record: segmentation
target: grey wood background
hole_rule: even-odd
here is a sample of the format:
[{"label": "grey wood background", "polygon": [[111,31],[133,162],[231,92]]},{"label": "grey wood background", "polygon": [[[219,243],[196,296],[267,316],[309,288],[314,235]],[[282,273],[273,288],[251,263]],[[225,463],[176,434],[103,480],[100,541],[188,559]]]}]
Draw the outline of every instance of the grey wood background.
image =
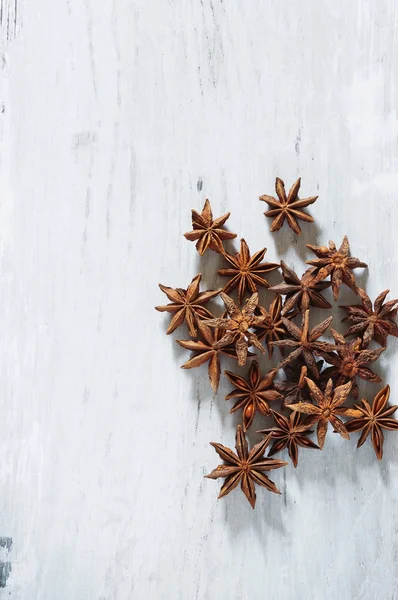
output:
[{"label": "grey wood background", "polygon": [[[236,422],[223,399],[229,387],[223,380],[218,396],[212,396],[205,367],[191,372],[178,369],[189,355],[164,334],[168,318],[152,309],[165,300],[156,283],[184,287],[200,270],[208,287],[221,284],[212,272],[221,263],[216,256],[200,258],[181,234],[190,229],[190,208],[201,209],[206,196],[211,199],[215,215],[231,210],[230,229],[245,237],[253,252],[267,245],[269,261],[282,258],[302,272],[308,256],[304,245],[349,236],[353,254],[370,265],[358,278],[373,297],[387,287],[397,296],[397,195],[398,3],[393,0],[264,0],[40,0],[1,0],[0,165],[0,530],[3,568],[1,597],[17,600],[107,600],[154,599],[389,600],[397,598],[398,437],[387,436],[384,461],[378,464],[369,445],[355,450],[356,434],[349,443],[330,433],[324,452],[302,452],[299,467],[276,471],[273,478],[283,493],[280,497],[259,489],[255,512],[238,491],[218,503],[219,483],[202,479],[219,461],[208,441],[233,444]],[[258,195],[271,192],[277,174],[289,185],[301,174],[301,196],[320,194],[311,211],[317,225],[304,226],[301,240],[285,230],[272,238]],[[398,402],[398,344],[393,340],[375,369],[392,385],[392,402]],[[360,392],[374,394],[381,386],[369,385]],[[342,301],[354,299],[345,291]]]}]

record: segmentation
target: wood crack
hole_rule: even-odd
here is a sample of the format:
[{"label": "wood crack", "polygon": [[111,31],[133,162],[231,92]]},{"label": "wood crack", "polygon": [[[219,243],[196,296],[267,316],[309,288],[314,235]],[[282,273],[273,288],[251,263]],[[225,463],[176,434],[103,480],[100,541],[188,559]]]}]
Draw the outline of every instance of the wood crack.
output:
[{"label": "wood crack", "polygon": [[18,0],[0,0],[0,43],[4,46],[13,40],[16,36],[18,28]]}]

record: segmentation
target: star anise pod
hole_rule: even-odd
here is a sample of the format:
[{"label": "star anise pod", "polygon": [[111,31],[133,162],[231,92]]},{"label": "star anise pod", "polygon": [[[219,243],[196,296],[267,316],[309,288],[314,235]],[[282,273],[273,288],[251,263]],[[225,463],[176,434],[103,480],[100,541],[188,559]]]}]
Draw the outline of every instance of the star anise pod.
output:
[{"label": "star anise pod", "polygon": [[272,345],[293,350],[278,366],[278,368],[283,368],[298,358],[302,358],[314,378],[319,379],[319,374],[313,352],[328,351],[335,347],[325,342],[317,341],[328,328],[333,318],[329,317],[311,330],[309,332],[309,323],[310,311],[306,310],[303,316],[301,329],[294,323],[283,317],[282,321],[288,331],[294,339],[287,339],[271,342]]},{"label": "star anise pod", "polygon": [[[271,303],[268,310],[262,306],[258,305],[256,309],[256,315],[263,316],[265,320],[255,328],[255,333],[260,341],[265,341],[268,351],[269,357],[271,358],[273,354],[273,349],[271,342],[283,339],[288,337],[288,333],[282,321],[281,310],[282,312],[282,300],[280,295],[277,295]],[[285,315],[289,320],[293,319],[298,313],[298,310],[294,310]],[[283,356],[283,348],[280,348],[281,352]]]},{"label": "star anise pod", "polygon": [[[220,375],[221,371],[220,366],[220,353],[229,357],[237,359],[236,349],[232,346],[226,346],[219,349],[216,345],[223,335],[222,329],[211,329],[199,320],[197,322],[199,335],[201,339],[195,340],[176,340],[179,345],[196,353],[191,359],[180,367],[184,369],[189,369],[198,367],[208,362],[208,373],[210,382],[213,392],[217,392],[219,384]],[[224,312],[221,318],[225,318],[226,314]]]},{"label": "star anise pod", "polygon": [[398,338],[398,328],[397,324],[394,320],[398,311],[398,299],[391,300],[384,305],[384,301],[390,290],[383,291],[376,299],[373,306],[371,300],[364,290],[358,289],[362,304],[358,305],[340,306],[347,311],[348,315],[342,322],[348,321],[352,324],[343,337],[354,335],[362,334],[362,346],[367,347],[370,341],[374,338],[381,346],[385,347],[388,335],[392,335]]},{"label": "star anise pod", "polygon": [[301,313],[309,309],[310,305],[320,308],[331,309],[331,304],[322,296],[320,292],[329,287],[332,282],[316,282],[315,278],[317,271],[315,268],[307,269],[300,279],[295,272],[291,269],[281,260],[282,273],[285,283],[274,286],[270,288],[271,292],[287,296],[282,311],[282,315],[286,315],[290,311],[297,306]]},{"label": "star anise pod", "polygon": [[257,411],[264,415],[268,415],[270,412],[268,401],[274,401],[282,398],[282,395],[273,388],[273,380],[278,370],[273,369],[267,373],[264,377],[260,376],[259,366],[257,361],[252,361],[247,379],[240,376],[229,371],[225,371],[225,375],[236,388],[226,396],[226,400],[234,399],[236,402],[229,412],[232,413],[243,408],[243,428],[245,433],[251,424]]},{"label": "star anise pod", "polygon": [[308,388],[305,379],[307,376],[307,367],[300,363],[296,364],[287,364],[284,368],[287,378],[283,381],[274,381],[274,387],[283,397],[283,405],[284,407],[297,402],[308,401]]},{"label": "star anise pod", "polygon": [[196,277],[193,278],[187,289],[177,288],[175,289],[159,284],[160,289],[166,294],[171,303],[165,306],[156,306],[156,311],[174,313],[166,333],[170,334],[185,321],[188,327],[189,335],[193,337],[197,336],[196,318],[211,318],[213,315],[202,305],[218,295],[221,290],[208,290],[203,292],[199,292],[201,276],[200,272]]},{"label": "star anise pod", "polygon": [[273,469],[277,469],[287,465],[284,461],[264,457],[265,450],[269,444],[271,436],[266,437],[249,451],[247,442],[241,426],[239,424],[236,434],[236,453],[221,444],[212,442],[210,443],[224,462],[224,464],[220,465],[205,477],[212,479],[225,478],[225,481],[220,491],[219,498],[228,494],[240,484],[242,490],[253,509],[256,501],[255,484],[259,485],[274,493],[281,494],[274,484],[264,473]]},{"label": "star anise pod", "polygon": [[287,419],[284,415],[271,410],[272,415],[278,426],[258,431],[258,433],[271,434],[274,442],[267,456],[272,456],[288,447],[289,456],[293,463],[294,467],[297,467],[298,461],[298,447],[318,449],[320,448],[311,440],[307,437],[314,432],[308,428],[308,424],[301,420],[300,412],[292,412]]},{"label": "star anise pod", "polygon": [[341,284],[344,283],[356,293],[359,293],[352,270],[360,267],[363,268],[367,267],[366,263],[362,262],[357,258],[350,256],[349,242],[347,236],[344,236],[342,244],[338,250],[334,242],[329,240],[329,247],[321,246],[306,245],[318,258],[306,263],[315,267],[319,270],[315,281],[321,281],[330,275],[331,278],[334,300],[338,300]]},{"label": "star anise pod", "polygon": [[223,256],[230,264],[232,268],[222,268],[217,272],[222,276],[230,277],[230,281],[224,286],[223,291],[228,294],[238,286],[238,303],[242,304],[245,292],[248,290],[253,293],[258,291],[257,286],[269,287],[269,282],[261,275],[277,269],[281,266],[275,263],[261,263],[267,250],[266,247],[251,256],[246,242],[242,237],[239,254],[238,251],[234,256],[225,252]]},{"label": "star anise pod", "polygon": [[374,383],[381,382],[381,378],[369,368],[364,366],[377,360],[386,348],[380,348],[373,350],[363,349],[359,338],[347,343],[343,336],[332,328],[331,331],[337,345],[331,346],[332,352],[320,349],[319,355],[323,357],[326,362],[333,366],[326,369],[323,373],[324,377],[333,377],[337,386],[350,381],[352,382],[352,394],[356,399],[359,395],[356,379],[358,377]]},{"label": "star anise pod", "polygon": [[202,212],[198,213],[196,210],[192,209],[192,221],[193,231],[184,234],[185,238],[191,241],[197,241],[196,248],[201,256],[209,248],[219,253],[224,253],[223,241],[235,238],[237,234],[227,231],[222,227],[230,216],[229,212],[220,217],[213,220],[213,217],[210,202],[206,199]]},{"label": "star anise pod", "polygon": [[372,407],[365,398],[362,401],[362,406],[354,405],[358,413],[357,417],[346,422],[346,430],[352,432],[363,430],[357,445],[358,448],[364,444],[370,432],[374,450],[378,459],[381,460],[383,455],[383,451],[384,435],[382,430],[398,430],[398,421],[390,416],[398,410],[398,405],[386,407],[390,393],[390,388],[388,384],[375,396]]},{"label": "star anise pod", "polygon": [[221,348],[235,343],[239,366],[243,366],[246,362],[249,346],[254,346],[262,352],[266,352],[261,343],[253,332],[249,331],[249,329],[257,326],[263,322],[264,317],[254,316],[254,312],[258,303],[258,293],[254,293],[250,298],[246,300],[244,307],[240,310],[232,299],[221,291],[220,297],[222,298],[230,317],[229,319],[219,318],[205,319],[204,323],[211,327],[216,327],[225,330],[225,333],[215,346],[217,348]]},{"label": "star anise pod", "polygon": [[310,415],[305,421],[309,427],[317,423],[317,432],[318,444],[321,450],[323,448],[328,427],[329,421],[336,431],[344,438],[349,439],[349,435],[345,426],[338,416],[354,416],[357,414],[353,409],[342,406],[351,391],[352,383],[350,382],[333,389],[333,381],[330,379],[323,393],[311,379],[305,378],[315,404],[307,403],[300,403],[289,405],[289,409],[303,414]]},{"label": "star anise pod", "polygon": [[288,196],[286,196],[284,181],[279,178],[276,178],[275,188],[278,198],[266,195],[260,196],[260,200],[266,202],[271,209],[264,213],[266,217],[274,218],[270,228],[272,233],[280,229],[286,219],[289,226],[298,236],[302,232],[297,220],[302,220],[308,222],[313,222],[313,217],[304,211],[302,209],[312,204],[317,200],[318,196],[311,197],[299,200],[298,195],[301,183],[301,177],[294,183],[289,192]]}]

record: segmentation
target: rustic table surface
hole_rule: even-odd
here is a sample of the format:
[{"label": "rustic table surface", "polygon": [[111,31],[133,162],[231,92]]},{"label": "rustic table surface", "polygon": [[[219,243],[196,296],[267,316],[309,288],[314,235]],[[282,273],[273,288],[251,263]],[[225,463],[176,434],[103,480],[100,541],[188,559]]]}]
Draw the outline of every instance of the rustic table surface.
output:
[{"label": "rustic table surface", "polygon": [[[265,598],[272,600],[390,600],[397,597],[398,435],[386,437],[384,461],[376,461],[370,443],[356,451],[357,433],[349,443],[330,433],[324,451],[302,451],[298,469],[290,465],[272,476],[283,495],[279,496],[260,490],[254,512],[239,490],[217,502],[219,483],[202,477],[220,462],[208,441],[233,444],[238,416],[231,416],[224,398],[230,387],[223,378],[218,395],[212,395],[205,366],[188,372],[178,368],[190,355],[174,342],[188,332],[165,336],[168,317],[152,308],[166,300],[156,283],[184,288],[199,271],[207,288],[221,285],[214,271],[223,261],[215,254],[201,258],[182,234],[191,228],[190,208],[200,209],[208,196],[216,216],[231,210],[230,228],[248,241],[252,252],[266,246],[268,260],[284,260],[301,273],[309,256],[305,243],[340,242],[347,233],[353,254],[370,265],[357,278],[372,298],[387,287],[398,296],[397,194],[398,6],[395,0],[224,1],[220,0],[0,0],[0,108],[0,420],[0,517],[1,597],[17,600],[204,600]],[[259,195],[272,192],[276,175],[290,183],[302,176],[301,196],[320,195],[311,209],[316,224],[305,224],[300,239],[286,229],[272,236]],[[398,403],[398,342],[393,338],[375,370],[392,386],[392,403]],[[382,387],[369,384],[360,390],[371,395]],[[345,290],[340,300],[353,301],[353,295]],[[263,369],[277,363],[261,357]],[[334,309],[338,329],[342,313]]]}]

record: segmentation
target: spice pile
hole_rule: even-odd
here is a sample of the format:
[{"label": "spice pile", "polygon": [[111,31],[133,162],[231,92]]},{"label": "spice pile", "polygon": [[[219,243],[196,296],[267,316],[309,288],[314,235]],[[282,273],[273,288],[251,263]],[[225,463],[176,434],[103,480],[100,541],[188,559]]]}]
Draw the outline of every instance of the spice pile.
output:
[{"label": "spice pile", "polygon": [[[370,437],[377,459],[383,456],[384,430],[398,430],[398,420],[392,418],[398,406],[388,406],[390,390],[388,384],[377,393],[370,404],[365,398],[359,404],[357,378],[379,384],[382,379],[367,366],[375,362],[385,350],[388,335],[398,337],[398,329],[395,319],[398,309],[398,299],[385,301],[389,290],[381,292],[373,303],[364,290],[358,287],[353,273],[354,269],[368,267],[365,263],[351,256],[347,235],[338,248],[331,240],[328,246],[306,246],[317,257],[306,262],[310,265],[301,278],[285,264],[262,262],[266,252],[265,248],[252,255],[245,240],[241,239],[240,250],[233,255],[226,252],[223,242],[238,237],[224,228],[230,212],[213,220],[210,202],[206,200],[202,213],[192,210],[192,231],[185,234],[186,239],[196,242],[196,248],[200,255],[210,250],[220,254],[228,265],[217,272],[227,281],[223,289],[200,291],[201,273],[193,278],[187,289],[159,286],[171,303],[155,308],[172,314],[167,333],[171,333],[185,322],[190,336],[189,340],[176,340],[179,345],[195,353],[181,368],[190,369],[207,364],[210,383],[214,393],[218,390],[223,355],[236,359],[240,367],[251,361],[246,378],[227,370],[226,375],[234,389],[225,398],[234,402],[230,412],[241,411],[242,423],[236,428],[236,452],[218,443],[211,443],[223,462],[206,477],[213,479],[225,479],[218,497],[223,497],[239,485],[253,508],[256,500],[255,485],[262,486],[275,493],[280,493],[266,472],[289,464],[271,457],[286,448],[293,465],[298,466],[298,448],[323,449],[329,425],[346,440],[351,432],[361,432],[358,448]],[[287,195],[282,179],[276,178],[276,197],[265,195],[260,197],[270,208],[264,215],[272,219],[271,232],[277,232],[285,222],[298,235],[302,232],[298,221],[313,222],[313,218],[303,209],[317,201],[317,196],[299,200],[300,178],[296,181]],[[343,321],[350,325],[343,336],[331,327],[331,315],[319,324],[312,323],[311,306],[327,310],[333,308],[323,295],[324,290],[331,286],[334,300],[338,300],[342,284],[348,286],[358,297],[358,304],[340,307],[347,312]],[[249,451],[245,435],[257,413],[272,418],[274,426],[258,431],[265,437]],[[261,373],[258,362],[252,358],[258,352],[272,356],[275,348],[282,354],[282,361],[267,373]],[[219,294],[226,310],[217,318],[204,305]],[[280,268],[284,283],[270,287],[265,274]],[[259,288],[268,288],[274,295],[268,307],[259,304]],[[321,340],[329,329],[334,342]],[[310,437],[316,425],[317,445]],[[283,380],[274,380],[279,370],[284,376]],[[354,406],[348,402],[351,395],[355,401]],[[370,342],[379,347],[368,349]],[[280,404],[279,413],[275,408],[278,400]],[[263,456],[268,447],[268,457]]]}]

